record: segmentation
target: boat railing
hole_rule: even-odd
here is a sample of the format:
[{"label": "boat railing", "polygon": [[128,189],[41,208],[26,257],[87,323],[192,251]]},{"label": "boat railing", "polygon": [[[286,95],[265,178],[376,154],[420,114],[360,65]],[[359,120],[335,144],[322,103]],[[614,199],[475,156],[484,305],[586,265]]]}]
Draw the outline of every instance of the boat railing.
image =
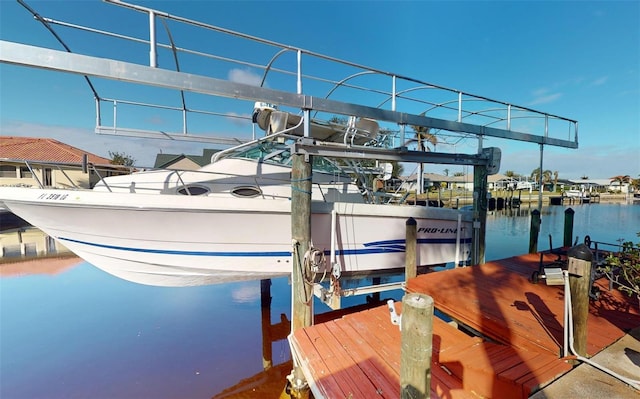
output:
[{"label": "boat railing", "polygon": [[[32,179],[36,182],[37,186],[42,189],[51,187],[51,181],[43,181],[45,178],[44,171],[47,167],[60,173],[56,177],[63,176],[66,182],[55,181],[57,186],[67,186],[64,188],[79,189],[85,189],[91,187],[81,187],[77,178],[75,181],[67,172],[71,170],[80,170],[85,174],[94,174],[98,177],[98,181],[102,182],[108,187],[105,178],[101,172],[114,173],[123,174],[122,166],[116,165],[110,167],[105,165],[96,165],[90,162],[85,161],[80,165],[66,163],[37,161],[29,160],[19,160],[19,162],[24,163],[30,174]],[[38,173],[37,168],[43,168],[42,174]],[[127,173],[131,171],[131,168],[128,168]],[[92,184],[89,182],[89,186]]]},{"label": "boat railing", "polygon": [[[94,173],[99,178],[96,184],[100,183],[111,193],[116,188],[109,184],[109,180],[105,174],[113,173],[114,169],[107,166],[102,166],[91,163],[84,165],[80,165],[50,162],[32,161],[23,161],[37,185],[40,189],[51,188],[60,188],[80,190],[85,189],[90,189],[94,184],[89,183],[84,186],[66,172],[72,170],[81,170],[85,173],[90,174]],[[250,176],[237,174],[203,170],[172,169],[171,171],[177,182],[176,188],[184,188],[185,195],[194,195],[190,190],[190,186],[194,182],[183,179],[186,173],[204,176],[196,181],[204,181],[215,182],[214,177],[227,177],[232,178],[245,177],[249,177],[253,179],[253,184],[263,193],[262,196],[265,196],[264,184],[270,182],[276,185],[285,185],[290,184],[290,179],[281,179],[265,176],[261,176],[259,180],[255,174]],[[56,181],[54,187],[42,181],[41,175],[37,169],[48,168],[54,169],[60,174],[56,176],[63,176],[66,182]],[[315,182],[313,184],[324,199],[327,200],[327,189],[335,184],[335,182],[324,182],[326,183]],[[167,170],[160,168],[144,168],[145,171],[162,170]],[[275,197],[272,192],[268,197]],[[290,198],[283,194],[282,198]],[[131,172],[133,168],[127,171]]]},{"label": "boat railing", "polygon": [[[149,35],[147,39],[45,17],[30,9],[35,18],[53,30],[52,26],[100,36],[98,40],[120,41],[118,56],[139,53],[141,44],[149,55],[149,66],[134,77],[123,76],[118,68],[96,75],[132,83],[143,83],[160,90],[169,89],[180,93],[180,105],[161,104],[156,99],[168,97],[151,95],[152,101],[108,98],[101,96],[87,78],[96,99],[96,133],[107,134],[216,142],[227,145],[235,145],[249,134],[246,128],[228,129],[230,117],[252,127],[255,140],[255,126],[246,114],[248,102],[263,101],[288,107],[295,113],[306,107],[323,119],[330,119],[338,115],[374,119],[382,122],[381,130],[394,133],[397,147],[409,142],[405,127],[426,127],[444,144],[488,136],[576,148],[578,140],[578,124],[575,120],[416,79],[228,29],[117,0],[105,0],[110,4],[147,15]],[[138,107],[179,113],[181,117],[156,130],[121,125],[148,124],[149,112],[138,112]],[[103,54],[109,46],[96,45],[87,50],[86,56],[108,63],[112,54]],[[176,45],[196,28],[203,37],[188,48]],[[254,50],[235,57],[222,52],[236,48],[240,43]],[[213,137],[210,126],[218,126],[227,133],[227,137]],[[233,78],[232,71],[244,71],[243,76],[252,75],[246,80]],[[216,96],[216,101],[203,100],[191,92]],[[199,120],[199,116],[219,118],[220,124]],[[222,41],[232,44],[213,51],[211,46]],[[134,116],[121,114],[129,106],[137,108]],[[265,62],[255,62],[256,54],[264,54]],[[226,112],[216,112],[208,107],[223,107]],[[157,21],[163,23],[164,33],[156,27]],[[103,112],[103,104],[108,104],[112,112]],[[181,86],[182,77],[191,79]],[[198,62],[190,63],[184,61],[198,58]],[[61,42],[70,53],[72,47]],[[204,70],[209,76],[201,75]]]},{"label": "boat railing", "polygon": [[305,119],[301,118],[298,124],[290,128],[282,130],[282,131],[275,133],[244,143],[238,145],[224,150],[219,151],[213,154],[211,158],[211,162],[214,163],[218,161],[223,155],[227,155],[229,154],[254,145],[266,141],[270,141],[276,139],[279,137],[287,138],[285,137],[293,137],[287,134],[293,131],[302,125],[304,120]]},{"label": "boat railing", "polygon": [[[254,186],[258,188],[263,198],[267,196],[265,188],[265,184],[281,185],[284,186],[290,184],[290,179],[280,179],[272,177],[251,175],[250,176],[237,174],[233,173],[201,170],[190,170],[182,169],[178,170],[172,170],[172,175],[175,176],[177,183],[176,188],[184,188],[185,195],[193,195],[190,188],[193,183],[184,179],[184,175],[188,173],[207,177],[196,180],[207,181],[212,187],[218,184],[224,183],[215,183],[215,178],[228,177],[232,179],[237,178],[251,178]],[[316,182],[312,184],[314,185],[324,200],[327,201],[327,190],[335,185],[337,182]],[[107,179],[100,173],[100,169],[94,165],[88,165],[89,169],[94,171],[99,177],[99,181],[105,186],[108,191],[113,192],[112,188],[109,184]],[[56,167],[62,172],[74,189],[84,189],[73,182],[73,179],[64,172],[61,165],[51,165]],[[155,170],[160,171],[165,169],[157,168],[145,168],[145,171],[151,171]],[[279,197],[272,192],[270,192],[267,197],[274,198]],[[40,188],[46,188],[43,184],[38,181]],[[281,198],[286,199],[290,196],[282,194]]]}]

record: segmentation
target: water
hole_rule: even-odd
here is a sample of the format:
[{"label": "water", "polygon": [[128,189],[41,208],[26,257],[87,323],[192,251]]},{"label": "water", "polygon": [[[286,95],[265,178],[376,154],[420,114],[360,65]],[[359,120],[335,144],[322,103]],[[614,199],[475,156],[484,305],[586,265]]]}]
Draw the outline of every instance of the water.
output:
[{"label": "water", "polygon": [[[579,205],[569,207],[561,206],[544,207],[541,212],[541,223],[538,241],[538,250],[549,250],[549,235],[551,235],[553,246],[558,247],[563,245],[565,211],[570,208],[574,210],[573,244],[578,238],[578,243],[582,243],[587,235],[594,242],[613,244],[619,244],[621,240],[639,243],[640,238],[635,235],[640,231],[640,204],[633,205],[610,203]],[[498,259],[520,254],[527,253],[529,248],[530,220],[531,212],[534,208],[525,207],[518,209],[490,212],[487,217],[486,250],[486,260]],[[615,249],[611,246],[598,246],[603,249]]]},{"label": "water", "polygon": [[[34,274],[0,278],[0,395],[3,399],[24,398],[221,398],[240,386],[257,398],[277,398],[284,387],[283,375],[290,371],[290,354],[287,341],[276,336],[271,344],[266,339],[275,373],[263,373],[263,324],[260,281],[246,282],[204,287],[164,288],[138,285],[114,278],[83,261],[57,274]],[[581,242],[588,233],[594,241],[617,243],[620,238],[637,242],[636,232],[640,231],[640,206],[611,204],[575,205],[574,234]],[[528,252],[530,208],[489,213],[487,227],[487,261]],[[265,313],[273,325],[290,316],[290,286],[287,278],[271,280],[271,308]],[[549,233],[557,246],[562,244],[565,206],[544,208],[538,249],[547,249]],[[344,300],[345,305],[362,303],[365,299],[358,297]],[[382,295],[400,300],[402,293],[395,291]],[[249,379],[256,375],[263,381],[252,387]],[[317,312],[329,310],[323,305],[317,305]]]}]

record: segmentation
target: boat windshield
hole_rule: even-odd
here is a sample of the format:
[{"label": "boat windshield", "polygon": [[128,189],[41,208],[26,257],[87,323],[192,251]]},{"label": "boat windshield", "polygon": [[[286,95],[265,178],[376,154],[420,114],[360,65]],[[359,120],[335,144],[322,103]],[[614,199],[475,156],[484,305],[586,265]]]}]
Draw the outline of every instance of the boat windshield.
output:
[{"label": "boat windshield", "polygon": [[[241,158],[258,160],[267,163],[292,167],[292,154],[289,146],[283,143],[269,142],[264,142],[234,154],[234,158]],[[347,176],[347,173],[337,164],[333,160],[319,156],[312,156],[313,163],[312,168],[316,171],[334,174],[341,174]]]}]

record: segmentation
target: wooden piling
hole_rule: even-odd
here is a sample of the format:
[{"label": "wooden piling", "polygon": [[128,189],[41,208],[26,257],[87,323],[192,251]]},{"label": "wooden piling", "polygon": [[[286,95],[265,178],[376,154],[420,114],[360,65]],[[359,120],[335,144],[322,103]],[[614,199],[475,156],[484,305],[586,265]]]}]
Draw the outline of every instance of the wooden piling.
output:
[{"label": "wooden piling", "polygon": [[405,281],[406,281],[417,276],[417,223],[414,218],[410,217],[406,222],[405,254]]},{"label": "wooden piling", "polygon": [[571,304],[573,332],[573,347],[579,356],[588,357],[586,350],[587,342],[587,321],[589,313],[589,295],[591,287],[591,266],[593,255],[589,248],[584,244],[580,244],[568,250],[568,264],[569,282],[571,297]]},{"label": "wooden piling", "polygon": [[[312,177],[311,156],[303,154],[294,154],[292,158],[291,185],[291,215],[292,241],[293,245],[292,254],[292,305],[291,328],[292,332],[305,327],[311,326],[313,322],[313,301],[312,286],[307,281],[304,258],[305,253],[310,249],[311,244],[311,189]],[[293,371],[288,378],[291,389],[293,393],[302,395],[307,389],[307,384],[302,370],[299,365],[294,363]],[[308,112],[306,112],[305,130],[308,131]]]},{"label": "wooden piling", "polygon": [[529,245],[529,253],[534,254],[532,253],[537,253],[538,242],[538,238],[540,227],[541,222],[540,215],[540,211],[536,209],[531,212],[530,236]]},{"label": "wooden piling", "polygon": [[564,213],[564,234],[563,247],[569,247],[572,245],[573,229],[574,216],[575,212],[572,208],[567,208]]},{"label": "wooden piling", "polygon": [[292,284],[292,330],[302,327],[310,326],[312,322],[312,287],[305,283],[304,256],[310,247],[311,227],[311,159],[306,160],[304,155],[294,153],[292,162],[291,203],[292,208],[291,213],[293,247]]},{"label": "wooden piling", "polygon": [[488,182],[487,169],[487,165],[474,165],[474,203],[473,207],[474,213],[474,227],[472,233],[472,265],[481,264],[485,262],[485,246],[486,224],[488,204],[487,191]]},{"label": "wooden piling", "polygon": [[431,366],[434,301],[429,295],[412,293],[404,296],[402,301],[401,340],[400,379],[401,399],[426,399],[430,397]]}]

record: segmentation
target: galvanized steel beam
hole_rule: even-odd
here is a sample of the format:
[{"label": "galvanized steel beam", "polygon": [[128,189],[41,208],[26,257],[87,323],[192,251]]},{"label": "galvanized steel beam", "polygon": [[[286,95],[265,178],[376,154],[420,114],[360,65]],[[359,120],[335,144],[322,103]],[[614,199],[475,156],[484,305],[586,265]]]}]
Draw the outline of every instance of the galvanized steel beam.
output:
[{"label": "galvanized steel beam", "polygon": [[456,154],[425,151],[421,151],[409,150],[405,148],[394,149],[360,146],[347,147],[343,146],[315,143],[311,140],[301,140],[292,144],[292,153],[300,153],[315,156],[338,158],[363,159],[373,159],[387,161],[409,162],[418,163],[428,163],[452,165],[467,165],[472,166],[481,165],[486,166],[490,161],[490,157],[486,151],[481,154]]},{"label": "galvanized steel beam", "polygon": [[224,97],[266,102],[303,109],[308,109],[344,115],[356,115],[360,117],[392,122],[402,125],[416,125],[456,132],[501,138],[569,148],[578,148],[577,140],[566,140],[520,132],[467,123],[446,120],[336,101],[328,99],[281,91],[186,73],[159,69],[120,61],[77,54],[0,40],[0,62],[11,64],[116,80],[126,82]]}]

